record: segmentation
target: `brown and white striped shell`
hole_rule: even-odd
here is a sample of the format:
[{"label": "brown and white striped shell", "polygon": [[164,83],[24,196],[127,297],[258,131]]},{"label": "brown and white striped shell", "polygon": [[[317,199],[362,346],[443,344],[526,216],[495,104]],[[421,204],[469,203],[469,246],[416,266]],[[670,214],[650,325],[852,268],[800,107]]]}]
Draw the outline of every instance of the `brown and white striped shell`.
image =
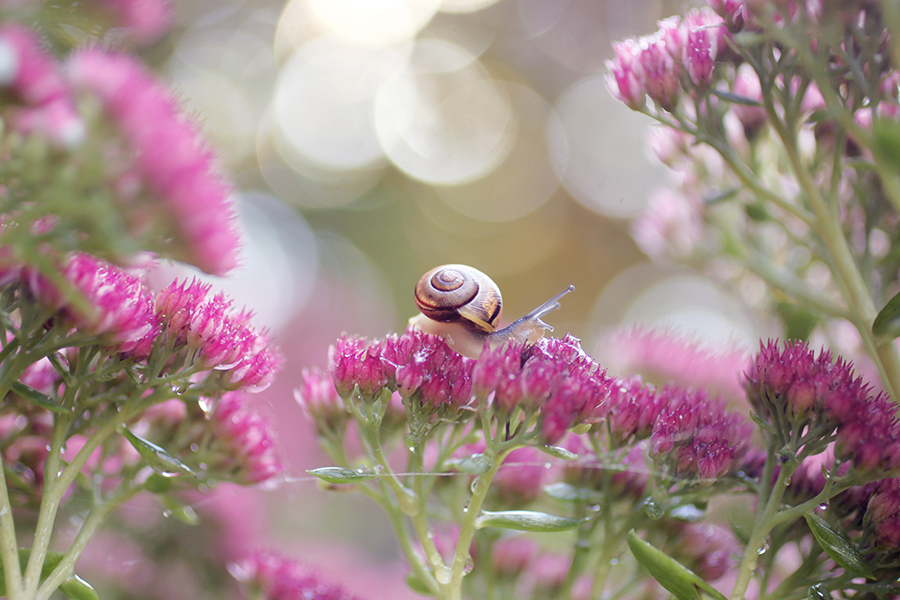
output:
[{"label": "brown and white striped shell", "polygon": [[417,283],[415,290],[415,301],[420,311],[429,319],[443,323],[448,323],[464,320],[479,330],[490,333],[497,329],[502,308],[502,299],[498,286],[484,273],[469,266],[457,264],[450,264],[437,267],[424,274]]}]

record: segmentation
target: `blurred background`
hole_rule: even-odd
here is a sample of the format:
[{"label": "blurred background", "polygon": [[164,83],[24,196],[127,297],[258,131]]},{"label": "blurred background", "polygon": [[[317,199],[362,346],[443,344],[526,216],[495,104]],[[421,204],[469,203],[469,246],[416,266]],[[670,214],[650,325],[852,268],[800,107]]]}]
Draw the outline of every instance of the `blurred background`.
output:
[{"label": "blurred background", "polygon": [[256,323],[274,331],[287,361],[276,383],[258,397],[270,406],[290,476],[281,489],[264,495],[266,542],[348,578],[350,591],[361,593],[379,579],[379,597],[403,597],[402,568],[385,521],[374,506],[354,495],[324,494],[303,470],[326,464],[292,394],[303,366],[325,366],[328,346],[343,332],[374,336],[401,331],[414,313],[413,286],[423,272],[442,263],[467,263],[489,274],[503,290],[505,323],[512,321],[572,283],[577,288],[547,320],[561,337],[568,332],[582,339],[587,352],[602,357],[602,335],[612,328],[632,323],[666,324],[711,342],[757,343],[759,327],[739,302],[695,271],[649,263],[629,237],[629,221],[671,176],[646,147],[651,121],[614,100],[606,89],[604,61],[611,56],[611,41],[655,31],[657,19],[685,11],[691,4],[650,0],[383,0],[211,0],[179,3],[176,31],[150,51],[149,59],[181,92],[188,109],[199,115],[235,186],[248,240],[242,269],[216,284],[256,311]]}]

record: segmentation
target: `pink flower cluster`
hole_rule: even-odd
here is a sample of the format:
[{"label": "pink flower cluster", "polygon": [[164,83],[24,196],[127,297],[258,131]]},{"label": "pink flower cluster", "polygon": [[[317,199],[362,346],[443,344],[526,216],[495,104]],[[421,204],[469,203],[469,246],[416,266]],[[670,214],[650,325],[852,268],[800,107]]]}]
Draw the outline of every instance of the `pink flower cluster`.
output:
[{"label": "pink flower cluster", "polygon": [[608,68],[607,85],[613,95],[634,110],[643,108],[647,96],[664,110],[671,111],[678,102],[681,87],[687,89],[708,87],[712,81],[714,63],[719,53],[727,47],[725,22],[710,9],[691,12],[683,18],[673,17],[659,23],[660,29],[654,34],[635,39],[631,38],[613,44],[615,57],[606,63]]},{"label": "pink flower cluster", "polygon": [[234,565],[231,570],[235,577],[251,591],[250,597],[266,600],[356,600],[356,597],[346,592],[338,585],[324,582],[313,570],[299,563],[270,552],[258,552]]},{"label": "pink flower cluster", "polygon": [[443,407],[457,408],[468,405],[472,400],[472,361],[451,350],[441,338],[412,328],[401,336],[390,336],[382,341],[367,342],[364,338],[343,336],[330,351],[331,370],[337,392],[342,398],[349,398],[356,387],[364,400],[370,401],[379,396],[385,387],[398,391],[405,398],[412,398],[433,412]]},{"label": "pink flower cluster", "polygon": [[900,479],[883,479],[876,484],[869,500],[865,516],[865,526],[874,533],[875,548],[884,552],[895,553],[900,550]]},{"label": "pink flower cluster", "polygon": [[511,345],[495,349],[485,348],[474,371],[475,389],[481,393],[494,392],[493,403],[496,412],[507,414],[517,406],[529,410],[539,408],[541,415],[540,424],[541,438],[545,443],[552,444],[562,439],[568,429],[580,423],[596,423],[607,415],[609,390],[614,380],[582,350],[579,340],[569,335],[564,338],[543,338],[523,350],[521,346]]},{"label": "pink flower cluster", "polygon": [[212,470],[229,473],[229,480],[244,485],[257,484],[271,480],[285,470],[275,450],[275,441],[270,423],[261,415],[248,407],[248,399],[242,392],[228,392],[215,404],[215,408],[210,416],[215,431],[211,448],[221,459],[209,465]]},{"label": "pink flower cluster", "polygon": [[[202,143],[197,126],[183,113],[172,94],[157,83],[138,61],[124,54],[111,54],[95,48],[72,53],[63,69],[55,57],[45,50],[36,32],[16,23],[0,25],[0,87],[7,91],[12,102],[8,112],[10,128],[25,134],[38,133],[67,148],[75,148],[85,137],[86,127],[75,107],[75,89],[85,90],[97,96],[127,142],[126,152],[115,146],[108,152],[117,158],[110,165],[127,162],[129,166],[110,168],[119,206],[132,232],[146,238],[142,241],[158,244],[159,239],[174,238],[177,246],[170,249],[175,257],[191,263],[210,273],[221,275],[236,266],[240,240],[228,189],[214,170],[212,152]],[[145,40],[164,31],[170,22],[169,5],[165,0],[96,0],[121,16]]]},{"label": "pink flower cluster", "polygon": [[[186,118],[170,92],[166,90],[134,59],[126,55],[113,55],[94,48],[75,53],[68,60],[68,73],[73,85],[96,95],[129,144],[137,159],[134,167],[139,180],[161,199],[163,211],[183,248],[179,257],[210,273],[222,275],[236,266],[239,237],[235,224],[235,214],[229,198],[229,189],[215,173],[212,152],[200,142],[200,136],[195,124]],[[156,212],[145,209],[136,213],[144,221],[158,218]],[[148,227],[147,223],[137,223],[136,228]]]},{"label": "pink flower cluster", "polygon": [[851,461],[857,470],[883,476],[895,473],[900,467],[900,424],[896,417],[896,406],[883,394],[873,395],[871,388],[862,378],[854,376],[851,363],[840,358],[834,359],[829,352],[821,351],[817,357],[805,342],[791,341],[782,344],[771,340],[761,348],[746,376],[745,384],[750,402],[759,415],[777,427],[786,440],[791,433],[811,435],[825,440],[836,431],[835,455],[837,459]]},{"label": "pink flower cluster", "polygon": [[661,392],[666,401],[654,425],[650,440],[650,455],[656,459],[672,464],[677,475],[696,475],[705,481],[723,476],[741,461],[748,448],[753,430],[753,426],[736,413],[729,413],[723,401],[709,398],[701,391],[667,387]]},{"label": "pink flower cluster", "polygon": [[31,292],[39,302],[61,311],[63,317],[82,333],[97,337],[116,353],[140,359],[148,357],[154,342],[160,331],[160,324],[154,311],[152,297],[139,278],[91,255],[77,253],[69,256],[62,268],[62,276],[71,285],[71,289],[61,290],[37,273],[29,272],[28,281]]},{"label": "pink flower cluster", "polygon": [[9,89],[23,104],[12,114],[12,125],[14,129],[27,133],[37,132],[65,147],[75,147],[85,138],[85,127],[73,104],[68,83],[65,79],[54,57],[47,52],[34,32],[18,24],[10,23],[0,26],[0,85]]},{"label": "pink flower cluster", "polygon": [[156,313],[162,324],[166,343],[175,348],[186,346],[196,352],[198,364],[205,369],[214,369],[225,372],[225,383],[234,388],[240,387],[261,389],[269,385],[281,362],[281,356],[271,345],[267,334],[252,327],[249,321],[251,315],[245,311],[237,312],[233,309],[233,301],[222,293],[209,297],[210,286],[197,280],[180,282],[176,280],[157,294],[156,303]]},{"label": "pink flower cluster", "polygon": [[251,325],[249,312],[233,310],[233,301],[222,293],[209,297],[210,286],[197,281],[175,281],[157,294],[155,300],[137,276],[90,255],[77,253],[69,256],[62,268],[62,276],[70,286],[62,289],[31,269],[22,270],[24,282],[33,296],[46,307],[56,311],[81,334],[99,338],[99,342],[115,353],[140,360],[148,358],[158,339],[171,350],[190,349],[193,353],[194,363],[200,370],[220,372],[220,383],[231,389],[263,389],[269,385],[281,363],[281,356],[269,340],[267,333],[258,331]]}]

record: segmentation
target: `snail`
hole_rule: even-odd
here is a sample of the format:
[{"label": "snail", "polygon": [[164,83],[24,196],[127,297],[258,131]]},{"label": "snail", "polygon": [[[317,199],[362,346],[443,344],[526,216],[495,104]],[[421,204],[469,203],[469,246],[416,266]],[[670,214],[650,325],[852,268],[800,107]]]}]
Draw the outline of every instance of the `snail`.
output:
[{"label": "snail", "polygon": [[522,343],[533,343],[543,336],[545,330],[553,331],[552,327],[540,320],[543,315],[560,307],[559,300],[574,289],[572,285],[543,304],[503,329],[497,329],[502,309],[502,299],[498,286],[484,273],[467,265],[451,264],[437,267],[424,274],[417,283],[415,290],[415,302],[422,313],[410,319],[410,324],[425,332],[443,337],[449,346],[459,353],[472,358],[478,358],[487,340],[493,348],[510,341]]}]

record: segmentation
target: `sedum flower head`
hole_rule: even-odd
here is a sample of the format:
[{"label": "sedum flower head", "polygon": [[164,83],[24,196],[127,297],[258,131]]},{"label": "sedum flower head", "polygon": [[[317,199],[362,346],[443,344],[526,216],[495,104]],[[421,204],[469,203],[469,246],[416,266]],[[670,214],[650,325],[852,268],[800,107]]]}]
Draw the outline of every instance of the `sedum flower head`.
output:
[{"label": "sedum flower head", "polygon": [[234,565],[231,570],[237,579],[254,592],[252,596],[261,600],[355,600],[355,597],[344,591],[338,585],[325,582],[311,569],[295,561],[286,559],[272,552],[258,552]]},{"label": "sedum flower head", "polygon": [[148,190],[157,204],[149,206],[135,202],[133,197],[123,198],[123,207],[136,230],[145,231],[158,224],[172,232],[179,246],[174,249],[174,255],[212,274],[222,275],[238,264],[239,236],[235,227],[235,213],[229,197],[229,190],[214,170],[212,153],[201,141],[197,126],[185,117],[171,93],[154,80],[138,61],[128,56],[107,53],[98,49],[88,49],[71,54],[68,63],[69,77],[75,86],[93,93],[100,101],[130,147],[135,157],[134,171],[140,182],[139,187]]},{"label": "sedum flower head", "polygon": [[275,450],[275,436],[270,424],[261,414],[249,409],[247,396],[240,392],[227,392],[219,400],[210,416],[214,429],[214,440],[212,448],[220,457],[217,464],[210,464],[211,468],[228,473],[231,480],[244,485],[261,483],[272,480],[283,471],[283,466]]},{"label": "sedum flower head", "polygon": [[725,475],[737,465],[746,451],[753,429],[751,425],[736,414],[727,412],[725,403],[718,399],[710,399],[701,391],[668,386],[662,391],[664,406],[654,425],[650,440],[650,454],[655,460],[671,465],[676,475],[693,476],[703,480],[711,480]]},{"label": "sedum flower head", "polygon": [[341,403],[341,400],[335,388],[333,378],[321,370],[314,367],[314,369],[304,369],[301,373],[301,385],[295,392],[295,398],[303,409],[314,422],[320,435],[343,432],[350,418],[349,413]]},{"label": "sedum flower head", "polygon": [[160,324],[154,311],[152,298],[137,276],[129,274],[117,267],[88,254],[75,253],[70,255],[62,269],[62,276],[72,287],[68,290],[61,290],[39,275],[33,275],[29,280],[32,293],[45,305],[59,309],[64,317],[80,332],[98,337],[115,352],[138,358],[147,357],[160,330]]},{"label": "sedum flower head", "polygon": [[176,280],[158,293],[154,305],[154,309],[162,324],[166,342],[176,349],[186,346],[194,352],[196,363],[202,369],[215,369],[223,372],[223,382],[232,389],[240,388],[261,390],[270,383],[281,364],[281,356],[272,344],[267,332],[257,330],[250,322],[251,314],[246,311],[236,311],[233,306],[233,300],[222,293],[209,297],[210,286],[193,279],[190,284]]},{"label": "sedum flower head", "polygon": [[876,549],[882,552],[896,553],[900,550],[900,479],[883,479],[876,484],[869,500],[865,516],[865,526],[873,534]]},{"label": "sedum flower head", "polygon": [[760,416],[771,421],[783,422],[781,415],[787,418],[791,430],[802,431],[808,424],[815,423],[817,428],[826,430],[855,417],[868,403],[870,388],[860,377],[853,377],[852,364],[840,358],[834,360],[829,352],[823,351],[816,356],[806,342],[790,341],[781,344],[775,340],[761,345],[760,351],[754,359],[745,377],[745,386],[750,403]]}]

